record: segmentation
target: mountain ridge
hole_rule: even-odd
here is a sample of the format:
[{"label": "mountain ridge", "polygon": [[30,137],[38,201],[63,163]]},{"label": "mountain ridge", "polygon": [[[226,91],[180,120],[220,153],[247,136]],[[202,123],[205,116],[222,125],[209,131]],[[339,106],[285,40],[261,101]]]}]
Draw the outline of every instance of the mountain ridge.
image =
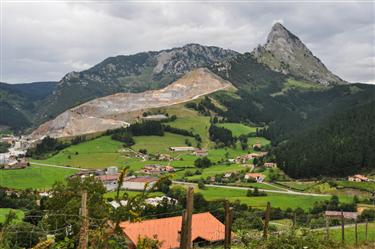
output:
[{"label": "mountain ridge", "polygon": [[260,63],[262,63],[268,66],[272,69],[287,75],[291,75],[298,79],[302,79],[324,85],[346,84],[347,82],[335,75],[322,63],[320,59],[313,55],[313,54],[300,39],[286,28],[280,23],[273,24],[273,26],[264,45],[260,45],[251,52],[252,56]]},{"label": "mountain ridge", "polygon": [[119,128],[123,126],[127,126],[129,122],[134,121],[144,110],[178,104],[190,101],[204,95],[221,90],[230,88],[234,88],[232,84],[222,79],[218,76],[207,69],[203,68],[198,68],[186,74],[176,81],[162,89],[145,91],[141,93],[118,93],[92,100],[70,109],[57,116],[56,118],[43,124],[34,131],[30,136],[34,138],[39,138],[46,135],[53,137],[69,137],[105,131],[105,130]]}]

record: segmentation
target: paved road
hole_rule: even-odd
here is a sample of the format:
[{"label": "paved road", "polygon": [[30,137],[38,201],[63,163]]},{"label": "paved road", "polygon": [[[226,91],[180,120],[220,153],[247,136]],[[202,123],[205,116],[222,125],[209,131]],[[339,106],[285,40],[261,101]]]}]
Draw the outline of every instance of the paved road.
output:
[{"label": "paved road", "polygon": [[40,163],[30,162],[31,165],[35,165],[47,167],[63,168],[68,169],[81,170],[85,170],[85,168],[80,168],[65,166],[56,165],[48,164]]},{"label": "paved road", "polygon": [[[272,193],[276,193],[293,195],[312,196],[323,197],[330,196],[332,195],[322,194],[307,193],[292,191],[285,191],[277,190],[259,189],[262,191]],[[210,184],[206,184],[206,186],[211,187],[224,188],[229,189],[233,189],[246,190],[250,189],[253,190],[253,188],[244,187],[230,186],[220,185]],[[173,181],[173,183],[184,185],[192,186],[196,186],[198,184],[193,183],[177,181]]]}]

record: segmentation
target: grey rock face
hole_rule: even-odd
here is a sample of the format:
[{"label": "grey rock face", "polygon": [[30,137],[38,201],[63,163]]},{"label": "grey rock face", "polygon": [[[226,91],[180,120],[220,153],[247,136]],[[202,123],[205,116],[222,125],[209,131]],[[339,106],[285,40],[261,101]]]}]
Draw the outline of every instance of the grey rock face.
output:
[{"label": "grey rock face", "polygon": [[47,135],[53,137],[66,137],[98,132],[121,127],[126,126],[145,110],[152,108],[164,107],[186,102],[199,97],[216,91],[233,88],[230,82],[224,80],[207,69],[203,68],[199,68],[188,73],[163,89],[146,91],[141,93],[118,93],[92,100],[67,110],[53,119],[43,124],[33,132],[31,136],[33,139],[42,137]]},{"label": "grey rock face", "polygon": [[40,121],[45,121],[56,116],[67,109],[92,99],[105,96],[119,92],[141,92],[165,87],[173,82],[188,72],[197,68],[203,67],[207,67],[213,63],[228,59],[237,55],[237,52],[216,47],[208,46],[204,46],[197,44],[189,44],[184,46],[167,50],[146,52],[126,56],[122,55],[114,57],[109,57],[102,62],[85,71],[68,73],[59,83],[55,93],[46,100],[37,116]]},{"label": "grey rock face", "polygon": [[276,23],[273,27],[267,38],[266,44],[262,46],[258,46],[252,53],[253,57],[259,62],[265,64],[274,70],[281,72],[285,74],[289,74],[297,78],[325,85],[330,85],[346,83],[346,82],[329,71],[323,63],[316,57],[312,53],[303,43],[300,39],[289,31],[280,23]]}]

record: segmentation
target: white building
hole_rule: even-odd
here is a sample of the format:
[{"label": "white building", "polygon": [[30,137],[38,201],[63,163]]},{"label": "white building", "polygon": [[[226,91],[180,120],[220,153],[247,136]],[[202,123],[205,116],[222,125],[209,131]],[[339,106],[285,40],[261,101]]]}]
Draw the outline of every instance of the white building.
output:
[{"label": "white building", "polygon": [[149,189],[153,187],[156,183],[158,180],[158,178],[148,177],[136,177],[132,178],[129,178],[124,180],[122,187],[123,188],[129,190],[144,190],[147,184],[147,189]]},{"label": "white building", "polygon": [[168,148],[172,151],[178,152],[191,151],[195,151],[196,149],[196,148],[189,146],[186,146],[182,147],[170,147]]}]

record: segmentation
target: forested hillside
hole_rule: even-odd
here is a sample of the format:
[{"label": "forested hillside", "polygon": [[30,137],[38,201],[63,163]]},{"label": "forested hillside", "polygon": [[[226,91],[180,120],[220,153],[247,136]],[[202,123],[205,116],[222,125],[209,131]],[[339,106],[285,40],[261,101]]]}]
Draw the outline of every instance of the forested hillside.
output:
[{"label": "forested hillside", "polygon": [[55,90],[56,86],[56,82],[34,82],[36,83],[20,84],[12,84],[0,83],[0,125],[4,128],[9,127],[15,131],[19,131],[27,128],[32,125],[32,121],[35,116],[35,112],[37,109],[40,102]]},{"label": "forested hillside", "polygon": [[289,175],[293,177],[301,177],[305,178],[325,175],[336,176],[345,176],[368,170],[375,170],[375,100],[371,103],[354,108],[349,109],[345,112],[336,114],[324,121],[318,126],[310,130],[305,134],[297,136],[282,144],[276,150],[278,165]]}]

